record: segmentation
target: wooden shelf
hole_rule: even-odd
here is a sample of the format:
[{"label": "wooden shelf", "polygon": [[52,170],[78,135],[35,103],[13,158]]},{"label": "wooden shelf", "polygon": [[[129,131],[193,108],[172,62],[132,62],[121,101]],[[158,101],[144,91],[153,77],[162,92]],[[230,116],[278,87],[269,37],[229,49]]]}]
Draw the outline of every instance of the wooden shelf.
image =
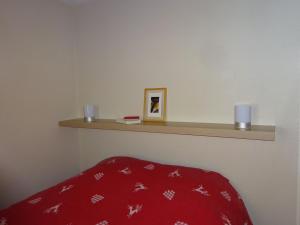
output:
[{"label": "wooden shelf", "polygon": [[84,122],[82,118],[77,119],[59,121],[59,126],[63,127],[78,128],[97,129],[112,130],[127,131],[140,132],[161,133],[172,134],[189,135],[200,136],[219,137],[228,138],[247,139],[252,140],[275,141],[275,126],[252,125],[252,131],[247,131],[235,130],[233,125],[229,124],[203,123],[179,122],[144,122],[140,124],[133,125],[129,125],[117,123],[113,120],[105,119],[99,119],[95,122],[89,123]]}]

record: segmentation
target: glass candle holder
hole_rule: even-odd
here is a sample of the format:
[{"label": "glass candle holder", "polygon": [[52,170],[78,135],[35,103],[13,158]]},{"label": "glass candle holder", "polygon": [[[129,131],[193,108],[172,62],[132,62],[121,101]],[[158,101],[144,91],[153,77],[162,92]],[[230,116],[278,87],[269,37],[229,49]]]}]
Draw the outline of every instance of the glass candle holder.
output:
[{"label": "glass candle holder", "polygon": [[247,104],[238,104],[234,106],[234,109],[235,129],[246,130],[251,130],[251,105]]},{"label": "glass candle holder", "polygon": [[95,105],[87,104],[85,105],[84,106],[84,121],[87,122],[94,122],[96,121],[96,117],[97,107]]}]

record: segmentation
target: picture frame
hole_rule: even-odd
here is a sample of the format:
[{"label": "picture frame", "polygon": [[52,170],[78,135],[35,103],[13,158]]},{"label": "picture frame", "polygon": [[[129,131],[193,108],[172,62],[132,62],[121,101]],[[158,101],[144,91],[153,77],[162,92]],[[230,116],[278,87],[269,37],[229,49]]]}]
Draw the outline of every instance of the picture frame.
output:
[{"label": "picture frame", "polygon": [[166,117],[167,93],[167,88],[145,88],[144,91],[144,109],[143,120],[146,121],[158,122],[162,122],[166,121]]}]

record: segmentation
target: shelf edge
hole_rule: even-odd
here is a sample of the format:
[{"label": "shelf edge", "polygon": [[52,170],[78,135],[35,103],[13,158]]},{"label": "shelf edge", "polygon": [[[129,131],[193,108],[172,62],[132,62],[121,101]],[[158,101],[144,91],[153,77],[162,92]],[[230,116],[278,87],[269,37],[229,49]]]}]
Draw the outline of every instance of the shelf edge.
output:
[{"label": "shelf edge", "polygon": [[59,121],[59,126],[64,127],[77,128],[94,129],[113,130],[126,131],[137,132],[160,133],[170,134],[185,135],[200,136],[215,137],[226,138],[245,139],[252,140],[271,141],[275,141],[275,126],[271,126],[257,125],[253,126],[255,129],[248,131],[235,130],[231,124],[220,124],[198,123],[175,122],[159,123],[146,123],[134,125],[129,125],[117,123],[113,120],[103,119],[93,123],[86,123],[81,119],[73,119],[69,120]]}]

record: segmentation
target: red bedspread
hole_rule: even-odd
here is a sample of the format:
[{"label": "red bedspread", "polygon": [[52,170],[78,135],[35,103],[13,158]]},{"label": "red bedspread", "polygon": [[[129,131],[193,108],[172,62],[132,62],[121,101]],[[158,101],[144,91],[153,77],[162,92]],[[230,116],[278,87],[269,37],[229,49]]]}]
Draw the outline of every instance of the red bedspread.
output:
[{"label": "red bedspread", "polygon": [[217,173],[198,169],[160,164],[127,157],[114,157],[103,161],[94,167],[81,174],[33,196],[0,212],[0,225],[203,225],[252,225],[242,200],[226,178]]}]

